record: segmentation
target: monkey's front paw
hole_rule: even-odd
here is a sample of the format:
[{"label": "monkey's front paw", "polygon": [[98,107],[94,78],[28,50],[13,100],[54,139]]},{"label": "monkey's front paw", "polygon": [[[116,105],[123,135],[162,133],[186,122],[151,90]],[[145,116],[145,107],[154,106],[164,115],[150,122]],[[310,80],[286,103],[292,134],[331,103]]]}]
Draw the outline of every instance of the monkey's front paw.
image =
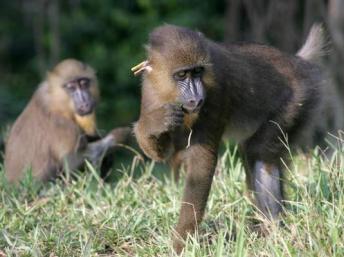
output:
[{"label": "monkey's front paw", "polygon": [[184,122],[184,113],[181,106],[180,105],[172,104],[168,104],[164,106],[165,110],[164,125],[166,128],[166,130],[171,131],[175,130],[177,128],[182,126]]},{"label": "monkey's front paw", "polygon": [[180,237],[178,238],[179,237],[174,237],[173,240],[173,248],[174,252],[178,255],[182,255],[181,254],[185,246],[184,239],[183,241]]}]

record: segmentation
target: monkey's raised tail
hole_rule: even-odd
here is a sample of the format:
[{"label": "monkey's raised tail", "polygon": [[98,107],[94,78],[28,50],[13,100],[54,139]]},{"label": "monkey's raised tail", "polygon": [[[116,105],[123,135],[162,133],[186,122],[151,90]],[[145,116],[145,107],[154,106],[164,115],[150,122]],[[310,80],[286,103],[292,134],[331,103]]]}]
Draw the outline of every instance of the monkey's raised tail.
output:
[{"label": "monkey's raised tail", "polygon": [[308,61],[315,62],[320,61],[321,57],[325,55],[329,52],[329,43],[325,35],[323,26],[317,23],[312,26],[310,31],[307,37],[306,41],[302,47],[297,53],[296,55]]}]

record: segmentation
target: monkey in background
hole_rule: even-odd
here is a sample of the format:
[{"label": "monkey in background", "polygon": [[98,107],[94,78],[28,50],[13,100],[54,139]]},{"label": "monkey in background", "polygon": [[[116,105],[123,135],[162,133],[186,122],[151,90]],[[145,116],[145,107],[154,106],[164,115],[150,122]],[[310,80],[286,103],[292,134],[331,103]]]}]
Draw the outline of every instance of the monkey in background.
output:
[{"label": "monkey in background", "polygon": [[[180,253],[184,247],[183,242],[188,233],[193,233],[203,217],[215,169],[219,144],[222,136],[226,130],[232,139],[238,142],[245,166],[247,186],[255,194],[255,203],[262,215],[272,220],[277,220],[283,208],[283,183],[282,179],[283,165],[281,159],[287,159],[287,149],[285,144],[295,145],[305,132],[313,129],[315,125],[314,119],[322,103],[322,90],[324,79],[321,69],[313,61],[323,54],[324,40],[321,26],[314,25],[305,43],[296,56],[289,55],[269,46],[248,43],[224,45],[211,41],[202,34],[183,27],[165,25],[155,29],[150,35],[147,50],[148,59],[132,69],[135,74],[143,73],[141,108],[139,120],[134,124],[134,131],[139,145],[147,156],[157,161],[171,162],[175,167],[182,161],[186,166],[186,181],[174,243],[175,252]],[[288,143],[283,135],[287,133]]]},{"label": "monkey in background", "polygon": [[15,182],[21,179],[26,171],[31,168],[33,177],[42,181],[47,181],[56,177],[62,172],[65,165],[72,170],[79,168],[87,157],[93,163],[97,163],[107,150],[123,139],[125,133],[130,133],[126,130],[113,130],[104,138],[91,143],[89,139],[96,136],[96,121],[95,108],[99,98],[98,83],[94,69],[86,64],[74,59],[66,59],[58,64],[48,73],[45,81],[41,83],[32,98],[11,129],[5,147],[5,172],[7,179],[11,182]]}]

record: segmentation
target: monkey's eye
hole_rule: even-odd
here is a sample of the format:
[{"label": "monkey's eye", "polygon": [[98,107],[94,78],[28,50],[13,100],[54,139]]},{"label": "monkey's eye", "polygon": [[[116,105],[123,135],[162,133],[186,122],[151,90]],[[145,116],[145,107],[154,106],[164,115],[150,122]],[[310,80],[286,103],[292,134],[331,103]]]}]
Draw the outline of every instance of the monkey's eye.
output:
[{"label": "monkey's eye", "polygon": [[64,88],[70,92],[72,92],[76,90],[77,86],[75,82],[68,82],[70,83],[66,83],[64,86]]},{"label": "monkey's eye", "polygon": [[186,78],[187,72],[185,71],[180,71],[174,74],[174,78],[177,80],[184,80]]},{"label": "monkey's eye", "polygon": [[193,76],[198,77],[199,77],[203,74],[204,68],[202,67],[197,67],[195,68],[194,68],[193,72]]},{"label": "monkey's eye", "polygon": [[82,78],[84,79],[80,79],[79,82],[79,84],[81,89],[85,89],[89,87],[90,83],[90,80],[88,79]]}]

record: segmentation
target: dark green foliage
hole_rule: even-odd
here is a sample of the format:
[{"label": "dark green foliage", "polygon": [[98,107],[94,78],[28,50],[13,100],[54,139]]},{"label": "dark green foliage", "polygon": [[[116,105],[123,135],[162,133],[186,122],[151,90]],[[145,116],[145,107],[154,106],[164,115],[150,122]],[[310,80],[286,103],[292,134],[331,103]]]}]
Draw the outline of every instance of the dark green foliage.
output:
[{"label": "dark green foliage", "polygon": [[[166,22],[192,27],[203,31],[212,38],[222,39],[223,35],[225,2],[219,0],[211,1],[151,0],[110,1],[112,0],[96,1],[91,0],[75,1],[69,0],[59,1],[58,22],[58,36],[53,30],[50,24],[48,4],[42,5],[40,0],[30,1],[14,1],[1,1],[0,8],[0,122],[1,127],[15,119],[27,102],[40,81],[45,70],[53,66],[56,61],[52,58],[52,41],[57,38],[59,42],[58,60],[69,57],[78,58],[94,66],[98,73],[102,96],[102,101],[98,109],[99,119],[99,127],[108,130],[115,126],[129,124],[137,118],[139,112],[140,80],[132,75],[130,68],[144,59],[144,45],[151,29]],[[37,29],[43,20],[43,37],[37,38]]]}]

